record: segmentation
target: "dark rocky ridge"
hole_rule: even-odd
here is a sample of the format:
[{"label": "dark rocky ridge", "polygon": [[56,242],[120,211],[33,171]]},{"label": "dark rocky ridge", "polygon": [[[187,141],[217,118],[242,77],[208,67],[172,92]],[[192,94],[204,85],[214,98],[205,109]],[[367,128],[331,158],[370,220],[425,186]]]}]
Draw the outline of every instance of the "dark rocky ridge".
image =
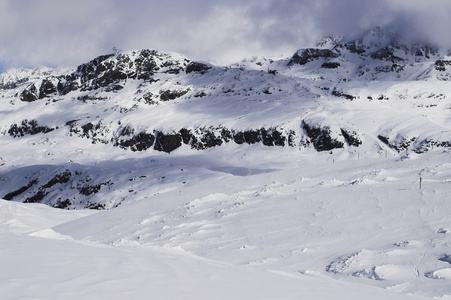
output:
[{"label": "dark rocky ridge", "polygon": [[[333,136],[328,126],[301,121],[299,128],[292,130],[281,130],[282,125],[269,128],[257,128],[244,130],[224,127],[212,128],[209,124],[195,128],[182,128],[168,131],[164,129],[154,130],[150,129],[144,130],[131,127],[112,126],[99,119],[86,121],[80,119],[68,121],[60,129],[67,128],[70,136],[76,136],[90,139],[94,143],[104,143],[134,151],[143,151],[151,149],[170,153],[183,145],[187,145],[196,150],[201,150],[232,142],[239,144],[250,144],[261,143],[267,146],[294,146],[306,147],[311,144],[317,151],[326,151],[347,146],[359,147],[363,142],[355,129],[342,128]],[[107,96],[99,96],[93,91],[116,93],[121,91],[127,80],[137,80],[142,81],[141,85],[152,84],[161,80],[153,78],[157,73],[175,76],[198,75],[207,77],[218,69],[212,65],[187,59],[174,59],[171,55],[146,49],[132,52],[103,55],[77,67],[75,71],[65,75],[57,76],[48,75],[39,80],[25,84],[17,97],[23,102],[46,101],[57,101],[56,97],[66,95],[74,91],[88,92],[76,97],[85,103],[99,101],[109,101]],[[434,66],[437,71],[444,72],[451,65],[450,61],[439,57],[439,48],[422,43],[414,44],[408,47],[392,38],[387,42],[380,42],[385,36],[379,27],[369,34],[375,38],[375,42],[366,43],[363,38],[352,40],[333,40],[331,49],[315,48],[301,49],[295,53],[287,63],[290,68],[318,61],[318,66],[326,72],[333,72],[346,66],[343,53],[355,55],[363,60],[370,59],[380,61],[382,65],[376,65],[372,71],[376,73],[399,73],[407,67],[407,55],[413,56],[419,61],[429,59],[435,60]],[[147,92],[134,99],[150,105],[157,105],[164,102],[182,99],[209,97],[208,91],[200,90],[191,91],[189,87],[179,88],[176,82],[173,86],[162,89],[156,93]],[[49,133],[58,127],[38,125],[38,120],[24,120],[10,125],[7,133],[13,137],[21,137],[28,134]],[[401,151],[415,142],[415,151],[425,151],[428,147],[449,145],[449,141],[417,141],[411,137],[406,137],[401,141],[383,142],[394,150]],[[328,95],[354,101],[356,96],[344,90],[332,87]],[[20,80],[4,84],[1,88],[14,88],[26,81]],[[225,85],[222,91],[232,97],[240,93]],[[260,90],[262,94],[271,95],[277,88]],[[279,77],[277,70],[272,70],[268,67],[268,73]],[[244,69],[232,70],[237,72],[237,81]],[[126,113],[128,109],[121,108],[121,112]],[[253,87],[249,87],[246,92],[251,91]]]},{"label": "dark rocky ridge", "polygon": [[[76,71],[70,74],[57,77],[50,76],[42,80],[38,85],[32,84],[28,85],[20,94],[20,100],[27,102],[31,102],[51,96],[64,95],[76,90],[85,91],[90,91],[102,88],[105,88],[110,91],[116,91],[122,89],[121,82],[128,79],[139,80],[152,80],[152,76],[157,72],[161,72],[169,74],[178,74],[184,70],[190,61],[186,59],[183,61],[172,60],[170,55],[153,50],[143,49],[145,50],[136,51],[131,54],[113,54],[103,55],[77,67]],[[197,64],[191,64],[190,70],[194,71],[203,72],[211,68],[198,62]],[[18,85],[11,83],[8,87],[14,87]]]},{"label": "dark rocky ridge", "polygon": [[[111,188],[112,184],[110,181],[93,182],[93,178],[86,171],[72,170],[67,168],[63,171],[59,171],[52,166],[43,166],[37,170],[34,167],[33,170],[28,172],[25,170],[26,177],[31,178],[28,184],[17,189],[8,192],[4,195],[0,195],[1,199],[18,201],[26,203],[44,203],[57,208],[69,208],[76,203],[85,203],[84,207],[94,209],[102,209],[106,206],[97,204],[95,200],[96,195],[103,188]],[[0,176],[1,181],[7,181],[10,176]],[[69,195],[73,195],[69,198],[63,198]]]}]

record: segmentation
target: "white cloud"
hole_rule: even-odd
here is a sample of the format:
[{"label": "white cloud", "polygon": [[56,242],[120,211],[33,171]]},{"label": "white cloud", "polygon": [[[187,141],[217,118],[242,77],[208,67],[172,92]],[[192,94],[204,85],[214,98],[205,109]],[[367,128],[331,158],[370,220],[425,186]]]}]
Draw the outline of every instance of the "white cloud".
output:
[{"label": "white cloud", "polygon": [[190,58],[219,61],[229,61],[253,55],[290,55],[299,48],[310,45],[326,33],[346,35],[357,34],[363,29],[379,25],[392,26],[404,36],[426,39],[450,48],[451,44],[445,37],[451,28],[451,0],[315,0],[252,0],[246,1],[190,0],[132,0],[128,1],[112,0],[2,0],[0,4],[0,65],[7,67],[21,66],[58,65],[75,66],[101,54],[111,52],[112,48],[127,49],[150,48],[183,53]]}]

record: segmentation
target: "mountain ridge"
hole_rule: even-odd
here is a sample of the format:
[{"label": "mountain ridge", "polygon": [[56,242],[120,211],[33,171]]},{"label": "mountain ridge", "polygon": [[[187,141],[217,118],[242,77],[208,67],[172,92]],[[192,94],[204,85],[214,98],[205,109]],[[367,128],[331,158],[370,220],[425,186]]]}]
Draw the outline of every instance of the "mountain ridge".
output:
[{"label": "mountain ridge", "polygon": [[[180,54],[148,50],[126,51],[100,56],[73,69],[24,69],[10,70],[0,75],[1,118],[0,125],[0,136],[3,147],[14,145],[32,157],[41,152],[53,158],[56,152],[67,153],[64,144],[80,153],[90,153],[87,144],[102,145],[102,149],[127,156],[123,151],[154,155],[154,151],[164,153],[205,150],[230,144],[284,147],[315,153],[342,153],[351,157],[376,157],[387,153],[400,156],[410,152],[423,153],[439,147],[446,148],[451,147],[451,131],[448,81],[451,80],[451,61],[433,46],[418,43],[411,48],[385,37],[379,30],[375,30],[354,41],[327,37],[318,48],[299,49],[288,59],[276,60],[254,57],[222,68],[206,62],[193,61]],[[110,208],[122,202],[119,198],[106,205],[96,194],[110,187],[111,181],[95,168],[74,167],[73,163],[85,164],[78,154],[70,154],[56,161],[40,158],[48,167],[37,167],[3,157],[3,168],[8,171],[0,179],[7,181],[0,196],[12,200],[26,202],[43,202],[58,207],[71,207]],[[14,169],[24,166],[29,180],[15,180]],[[69,190],[66,197],[49,197],[60,184]],[[89,184],[90,172],[98,177],[97,181]]]}]

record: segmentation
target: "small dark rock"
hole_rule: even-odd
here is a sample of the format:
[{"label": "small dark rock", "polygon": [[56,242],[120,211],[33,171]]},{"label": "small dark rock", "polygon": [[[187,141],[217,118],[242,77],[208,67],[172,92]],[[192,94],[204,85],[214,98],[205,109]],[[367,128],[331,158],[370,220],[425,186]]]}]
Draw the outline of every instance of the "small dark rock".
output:
[{"label": "small dark rock", "polygon": [[309,62],[322,58],[326,59],[329,58],[335,58],[339,56],[339,53],[329,49],[324,49],[308,48],[306,49],[300,50],[296,53],[293,55],[288,64],[290,66],[295,64],[304,65]]},{"label": "small dark rock", "polygon": [[212,67],[204,63],[196,62],[190,62],[186,68],[186,74],[193,73],[191,72],[196,72],[201,74],[205,74],[206,72],[212,68]]},{"label": "small dark rock", "polygon": [[330,69],[335,69],[341,66],[340,63],[336,62],[324,62],[321,66],[321,68]]}]

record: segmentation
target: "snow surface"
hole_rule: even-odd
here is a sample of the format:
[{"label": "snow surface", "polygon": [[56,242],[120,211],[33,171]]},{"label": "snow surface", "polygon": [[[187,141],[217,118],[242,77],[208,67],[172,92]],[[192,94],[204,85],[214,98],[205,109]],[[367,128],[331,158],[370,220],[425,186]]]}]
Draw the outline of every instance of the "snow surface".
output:
[{"label": "snow surface", "polygon": [[[450,263],[439,259],[449,254],[451,222],[449,196],[451,177],[447,151],[437,150],[425,154],[371,159],[331,159],[328,155],[299,155],[297,150],[270,148],[255,144],[251,150],[215,148],[192,156],[182,152],[152,156],[156,161],[170,159],[174,169],[204,166],[190,176],[198,176],[195,183],[166,191],[104,211],[82,210],[59,210],[42,205],[1,201],[1,250],[0,258],[2,299],[96,298],[100,295],[113,299],[155,297],[166,299],[180,298],[193,299],[250,299],[328,299],[332,297],[358,299],[416,299],[412,294],[441,298],[450,294]],[[420,172],[423,178],[421,191],[418,186]],[[233,158],[231,154],[242,152],[241,156]]]}]

